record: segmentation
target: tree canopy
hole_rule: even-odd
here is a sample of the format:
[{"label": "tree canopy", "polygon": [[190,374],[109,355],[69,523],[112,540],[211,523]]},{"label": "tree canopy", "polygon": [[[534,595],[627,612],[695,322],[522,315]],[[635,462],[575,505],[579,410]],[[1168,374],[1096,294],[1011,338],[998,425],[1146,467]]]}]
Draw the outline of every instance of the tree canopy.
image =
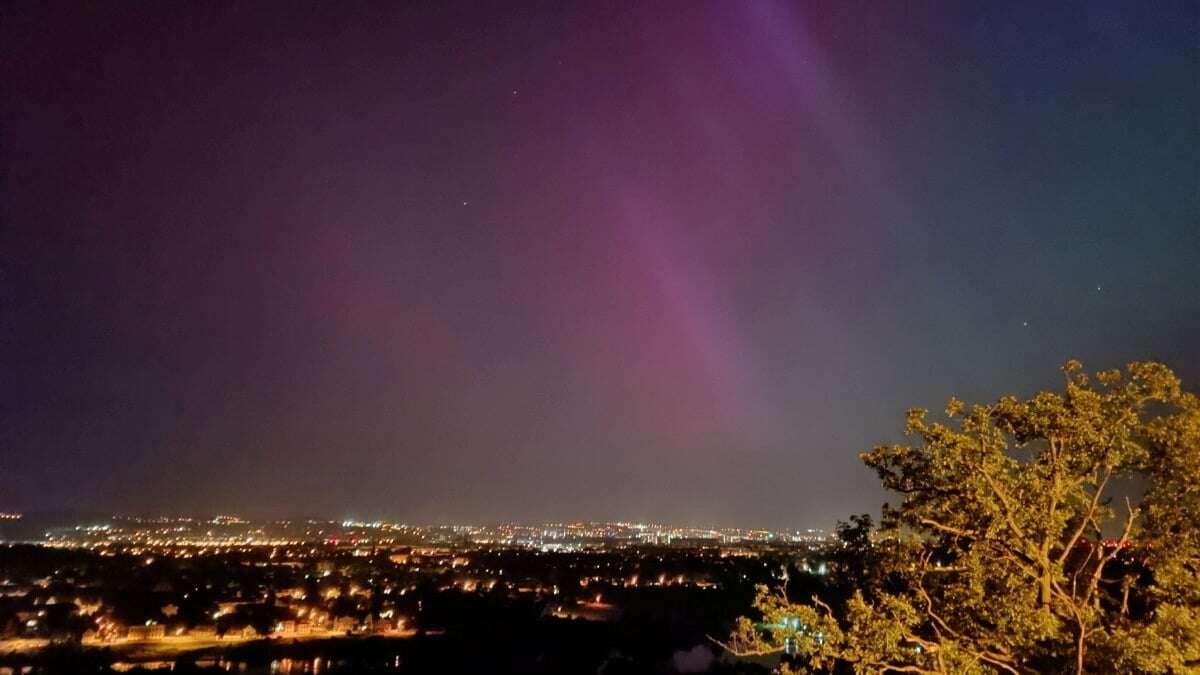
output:
[{"label": "tree canopy", "polygon": [[843,545],[866,549],[864,555],[841,557],[837,573],[857,581],[855,590],[842,597],[789,598],[786,589],[760,588],[754,605],[759,620],[740,619],[726,646],[736,654],[785,653],[781,672],[922,673],[1036,673],[1059,672],[1200,673],[1200,402],[1165,365],[1143,361],[1088,377],[1078,361],[1066,363],[1064,390],[970,406],[952,398],[939,422],[923,409],[909,410],[905,428],[912,444],[879,446],[861,456],[899,500],[884,505],[880,529],[866,542],[855,527],[843,528]]}]

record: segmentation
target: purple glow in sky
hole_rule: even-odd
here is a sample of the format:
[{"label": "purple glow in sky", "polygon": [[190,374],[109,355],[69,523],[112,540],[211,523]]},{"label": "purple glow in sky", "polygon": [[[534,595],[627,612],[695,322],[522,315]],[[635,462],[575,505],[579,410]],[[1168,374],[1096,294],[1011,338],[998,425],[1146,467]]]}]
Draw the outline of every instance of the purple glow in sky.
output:
[{"label": "purple glow in sky", "polygon": [[1143,5],[1105,0],[1038,6],[1015,3],[556,3],[484,8],[466,4],[15,3],[4,11],[0,214],[0,509],[291,515],[473,521],[625,518],[788,527],[823,526],[885,500],[856,453],[897,437],[906,407],[939,407],[949,395],[986,399],[1054,384],[1058,365],[1071,356],[1099,369],[1135,359],[1163,359],[1193,385],[1200,377],[1200,245],[1196,3]]}]

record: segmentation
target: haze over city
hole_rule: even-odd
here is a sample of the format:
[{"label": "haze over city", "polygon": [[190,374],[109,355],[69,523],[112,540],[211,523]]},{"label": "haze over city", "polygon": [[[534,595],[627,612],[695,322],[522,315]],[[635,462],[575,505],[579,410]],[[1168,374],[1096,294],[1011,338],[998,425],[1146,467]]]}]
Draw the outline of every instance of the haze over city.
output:
[{"label": "haze over city", "polygon": [[1057,370],[1069,357],[1103,369],[1141,358],[1165,361],[1187,382],[1200,381],[1196,4],[1099,3],[567,3],[475,6],[465,3],[12,3],[2,12],[0,293],[0,511],[387,519],[430,524],[631,519],[692,525],[788,528],[826,527],[852,513],[877,510],[886,497],[857,453],[898,439],[907,407],[941,408],[950,395],[984,401],[1058,384]]}]

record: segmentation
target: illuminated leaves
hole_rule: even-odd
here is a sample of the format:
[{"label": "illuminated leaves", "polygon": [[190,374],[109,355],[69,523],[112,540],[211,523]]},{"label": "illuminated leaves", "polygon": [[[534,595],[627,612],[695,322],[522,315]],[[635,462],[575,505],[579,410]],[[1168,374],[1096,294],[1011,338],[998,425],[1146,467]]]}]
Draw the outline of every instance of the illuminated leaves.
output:
[{"label": "illuminated leaves", "polygon": [[763,588],[754,603],[763,621],[739,623],[734,643],[758,653],[787,652],[783,670],[944,673],[989,672],[1105,671],[1171,673],[1200,670],[1200,443],[1200,405],[1165,365],[1141,362],[1088,377],[1079,361],[1065,365],[1063,392],[1041,392],[1029,398],[1003,397],[993,404],[968,406],[954,398],[945,406],[945,421],[932,421],[925,409],[909,410],[904,430],[917,441],[910,445],[881,446],[861,456],[900,501],[885,507],[882,538],[895,543],[888,554],[870,558],[878,568],[870,577],[891,579],[891,592],[869,582],[835,613],[819,598],[799,603]]}]

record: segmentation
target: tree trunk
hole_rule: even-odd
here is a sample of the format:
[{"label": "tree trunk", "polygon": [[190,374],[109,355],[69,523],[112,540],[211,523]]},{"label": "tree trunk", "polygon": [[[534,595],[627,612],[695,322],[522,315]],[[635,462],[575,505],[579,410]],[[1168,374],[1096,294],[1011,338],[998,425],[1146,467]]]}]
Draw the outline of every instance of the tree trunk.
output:
[{"label": "tree trunk", "polygon": [[1052,580],[1048,562],[1044,563],[1040,580],[1039,595],[1039,602],[1043,610],[1049,611],[1052,598]]},{"label": "tree trunk", "polygon": [[1084,669],[1085,645],[1086,630],[1084,626],[1080,624],[1077,638],[1076,659],[1076,675],[1084,675]]}]

